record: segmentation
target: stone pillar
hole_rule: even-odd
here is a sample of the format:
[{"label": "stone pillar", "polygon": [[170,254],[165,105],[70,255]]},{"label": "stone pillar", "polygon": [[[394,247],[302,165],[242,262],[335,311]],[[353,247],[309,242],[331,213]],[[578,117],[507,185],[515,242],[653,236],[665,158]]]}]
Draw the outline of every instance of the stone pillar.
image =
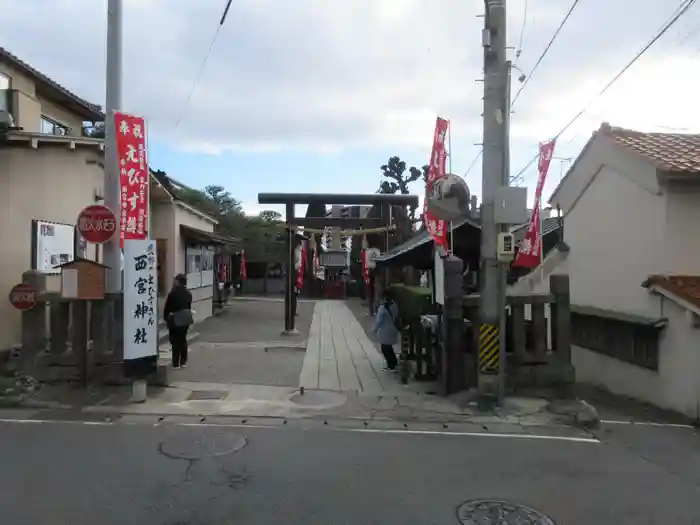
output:
[{"label": "stone pillar", "polygon": [[90,314],[90,339],[92,342],[92,351],[96,362],[103,363],[111,359],[113,349],[108,338],[109,332],[107,318],[107,302],[103,300],[99,301],[91,301]]},{"label": "stone pillar", "polygon": [[46,276],[36,271],[29,271],[22,274],[22,282],[31,285],[35,288],[37,296],[37,301],[36,305],[33,309],[21,312],[21,331],[22,353],[21,359],[25,362],[32,361],[37,354],[45,349],[47,340],[47,327],[45,293],[46,291]]},{"label": "stone pillar", "polygon": [[554,296],[555,301],[552,305],[552,319],[551,323],[552,331],[552,345],[558,361],[564,364],[572,364],[571,351],[571,323],[570,300],[570,283],[568,275],[550,275],[549,279],[550,291]]},{"label": "stone pillar", "polygon": [[72,349],[79,372],[79,376],[84,385],[88,384],[90,373],[88,339],[89,330],[88,313],[88,302],[83,300],[72,301]]},{"label": "stone pillar", "polygon": [[116,362],[121,362],[124,358],[124,314],[123,310],[124,306],[124,298],[122,293],[115,293],[113,294],[107,294],[105,298],[105,311],[108,349],[112,356],[112,360]]},{"label": "stone pillar", "polygon": [[463,261],[457,257],[450,255],[443,259],[444,273],[445,303],[443,307],[443,357],[441,361],[441,371],[443,395],[448,395],[466,388],[466,374],[464,362],[464,329],[461,280],[462,282]]},{"label": "stone pillar", "polygon": [[52,355],[60,355],[66,352],[69,334],[70,312],[70,302],[55,300],[50,302],[49,308],[50,344],[50,351]]}]

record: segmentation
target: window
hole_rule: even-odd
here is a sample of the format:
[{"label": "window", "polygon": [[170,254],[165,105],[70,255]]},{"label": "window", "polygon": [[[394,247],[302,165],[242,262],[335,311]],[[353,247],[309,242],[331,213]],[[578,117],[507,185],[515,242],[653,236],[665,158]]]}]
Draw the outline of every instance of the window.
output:
[{"label": "window", "polygon": [[205,286],[211,286],[213,283],[213,270],[214,248],[209,246],[194,245],[186,247],[186,254],[185,266],[188,282],[188,288],[197,288]]},{"label": "window", "polygon": [[41,120],[41,133],[55,135],[64,136],[68,134],[68,128],[42,115]]},{"label": "window", "polygon": [[592,315],[587,315],[571,312],[572,343],[583,348],[629,363],[652,370],[658,370],[659,336],[659,327]]},{"label": "window", "polygon": [[4,74],[0,73],[0,110],[8,111],[9,107],[9,100],[10,78]]}]

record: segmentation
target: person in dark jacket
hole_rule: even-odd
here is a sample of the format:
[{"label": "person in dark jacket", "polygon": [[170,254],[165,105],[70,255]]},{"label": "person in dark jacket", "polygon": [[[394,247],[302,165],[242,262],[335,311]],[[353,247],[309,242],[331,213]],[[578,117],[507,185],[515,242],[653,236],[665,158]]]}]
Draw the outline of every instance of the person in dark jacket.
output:
[{"label": "person in dark jacket", "polygon": [[[188,350],[187,335],[191,321],[191,316],[192,296],[190,292],[187,288],[187,277],[183,274],[179,274],[174,279],[173,286],[166,299],[164,309],[164,319],[168,328],[172,352],[172,361],[173,367],[177,369],[186,366],[188,355]],[[189,321],[182,322],[183,314],[185,318],[189,317]],[[189,311],[189,316],[185,313]]]}]

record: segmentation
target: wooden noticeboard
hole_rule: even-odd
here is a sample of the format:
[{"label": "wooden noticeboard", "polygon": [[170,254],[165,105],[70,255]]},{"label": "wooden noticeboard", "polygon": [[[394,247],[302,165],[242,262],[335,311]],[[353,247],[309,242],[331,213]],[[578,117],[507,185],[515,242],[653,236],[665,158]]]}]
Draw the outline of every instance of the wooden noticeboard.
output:
[{"label": "wooden noticeboard", "polygon": [[66,299],[87,300],[99,300],[104,299],[105,293],[105,272],[107,266],[86,259],[78,258],[73,261],[61,265],[61,296]]}]

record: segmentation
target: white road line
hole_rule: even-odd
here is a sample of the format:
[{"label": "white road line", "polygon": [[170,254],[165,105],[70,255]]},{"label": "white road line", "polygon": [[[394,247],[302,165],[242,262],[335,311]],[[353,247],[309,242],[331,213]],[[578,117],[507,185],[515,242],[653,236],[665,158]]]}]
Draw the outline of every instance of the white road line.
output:
[{"label": "white road line", "polygon": [[694,429],[695,427],[691,425],[685,424],[661,423],[648,421],[630,421],[608,420],[601,420],[601,424],[616,425],[642,426],[657,427],[682,428],[690,429]]},{"label": "white road line", "polygon": [[[596,444],[600,444],[600,440],[593,438],[524,434],[484,433],[474,432],[445,431],[388,429],[324,427],[324,426],[314,430],[327,430],[339,432],[369,433],[378,434],[452,436],[488,438],[500,438],[560,441]],[[1,418],[0,423],[29,424],[55,424],[74,425],[107,426],[123,425],[130,426],[146,426],[146,423],[132,422],[113,422],[42,420],[20,419],[11,419]],[[176,423],[160,422],[149,425],[153,427],[163,426],[194,427],[208,427],[250,429],[272,429],[295,428],[279,425],[263,425],[200,423]]]}]

